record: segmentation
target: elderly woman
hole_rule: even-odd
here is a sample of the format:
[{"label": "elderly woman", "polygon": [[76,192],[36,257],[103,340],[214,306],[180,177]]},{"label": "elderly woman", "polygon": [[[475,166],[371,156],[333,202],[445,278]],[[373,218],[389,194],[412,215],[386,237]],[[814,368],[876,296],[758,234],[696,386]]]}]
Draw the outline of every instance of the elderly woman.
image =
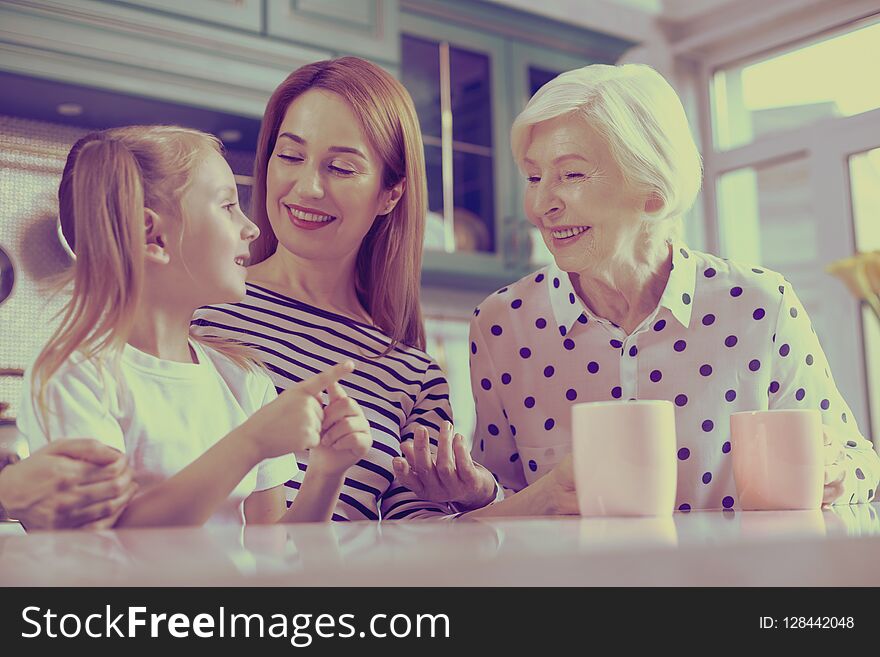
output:
[{"label": "elderly woman", "polygon": [[[474,513],[483,514],[576,512],[571,471],[571,405],[578,402],[638,399],[665,399],[674,402],[678,437],[678,483],[676,505],[679,510],[736,507],[737,501],[730,456],[729,415],[737,411],[776,409],[820,409],[825,427],[826,463],[824,503],[857,503],[871,500],[880,475],[880,461],[870,442],[860,435],[852,413],[835,386],[826,358],[800,301],[782,275],[689,249],[679,238],[681,217],[691,206],[700,187],[701,163],[681,103],[670,85],[650,67],[593,65],[562,74],[539,90],[513,124],[511,141],[515,158],[527,180],[524,209],[554,256],[555,263],[491,295],[477,309],[471,325],[471,375],[478,419],[472,454],[503,483],[508,498]],[[460,472],[472,482],[468,493],[490,503],[490,483],[465,460],[451,459],[443,444],[435,466],[421,439],[406,475],[411,486],[436,498],[463,497]]]}]

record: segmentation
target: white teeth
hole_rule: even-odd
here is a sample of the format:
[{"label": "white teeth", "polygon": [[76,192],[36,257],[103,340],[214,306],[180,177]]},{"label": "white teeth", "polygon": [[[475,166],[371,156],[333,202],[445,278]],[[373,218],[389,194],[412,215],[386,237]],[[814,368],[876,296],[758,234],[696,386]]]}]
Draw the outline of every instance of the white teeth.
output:
[{"label": "white teeth", "polygon": [[318,223],[325,223],[331,221],[336,218],[334,216],[309,213],[302,212],[291,207],[287,206],[290,213],[296,218],[300,220]]},{"label": "white teeth", "polygon": [[589,227],[575,227],[562,230],[555,230],[550,232],[554,238],[561,239],[568,238],[579,234],[587,230]]},{"label": "white teeth", "polygon": [[241,266],[245,266],[245,258],[243,257],[238,257],[234,259],[235,263]]}]

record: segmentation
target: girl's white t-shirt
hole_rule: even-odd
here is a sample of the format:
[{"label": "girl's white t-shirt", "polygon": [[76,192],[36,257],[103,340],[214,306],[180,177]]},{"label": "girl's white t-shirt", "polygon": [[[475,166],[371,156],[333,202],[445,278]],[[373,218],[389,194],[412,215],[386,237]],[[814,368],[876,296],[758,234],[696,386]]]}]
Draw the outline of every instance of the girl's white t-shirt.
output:
[{"label": "girl's white t-shirt", "polygon": [[[93,438],[126,453],[138,484],[142,488],[172,476],[191,463],[261,407],[278,396],[275,388],[266,373],[242,369],[217,350],[189,341],[198,363],[183,363],[159,359],[126,345],[118,365],[74,355],[53,375],[46,392],[49,414],[47,426],[41,424],[35,399],[31,397],[31,368],[26,373],[17,425],[33,452],[52,440],[83,437]],[[207,522],[244,524],[243,501],[253,492],[281,485],[296,474],[298,467],[294,454],[263,461],[250,471]]]}]

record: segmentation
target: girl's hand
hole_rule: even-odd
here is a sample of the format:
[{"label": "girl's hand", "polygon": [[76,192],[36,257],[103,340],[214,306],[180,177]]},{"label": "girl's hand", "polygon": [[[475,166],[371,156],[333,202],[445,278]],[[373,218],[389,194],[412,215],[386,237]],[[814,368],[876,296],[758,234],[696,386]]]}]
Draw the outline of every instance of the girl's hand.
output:
[{"label": "girl's hand", "polygon": [[332,476],[340,476],[350,467],[366,456],[372,445],[372,438],[369,423],[356,401],[348,396],[338,382],[333,382],[327,387],[329,403],[323,410],[323,419],[320,443],[310,450],[308,466],[309,470]]},{"label": "girl's hand", "polygon": [[317,446],[319,443],[324,415],[320,399],[322,391],[333,385],[342,377],[354,370],[354,364],[350,361],[346,361],[290,387],[280,394],[277,398],[254,413],[241,427],[256,449],[258,460],[276,457]]},{"label": "girl's hand", "polygon": [[482,508],[496,497],[496,482],[491,473],[482,466],[474,462],[465,446],[463,436],[454,433],[452,423],[444,422],[440,429],[436,459],[431,455],[427,430],[421,426],[416,427],[413,440],[400,443],[404,458],[398,457],[393,460],[395,475],[402,484],[417,494],[421,499],[439,502],[454,502],[470,509]]}]

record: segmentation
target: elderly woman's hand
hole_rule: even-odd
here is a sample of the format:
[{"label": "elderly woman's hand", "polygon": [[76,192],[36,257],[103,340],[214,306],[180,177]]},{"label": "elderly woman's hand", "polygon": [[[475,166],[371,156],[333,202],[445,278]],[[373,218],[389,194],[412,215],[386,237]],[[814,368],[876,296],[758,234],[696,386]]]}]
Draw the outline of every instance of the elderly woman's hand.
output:
[{"label": "elderly woman's hand", "polygon": [[397,479],[422,499],[438,502],[453,502],[470,509],[482,508],[496,497],[496,481],[490,472],[472,460],[461,435],[454,432],[452,424],[444,421],[439,434],[436,459],[431,455],[428,431],[420,426],[415,429],[413,441],[404,441],[400,446],[405,458],[397,457],[392,461]]},{"label": "elderly woman's hand", "polygon": [[27,458],[0,471],[0,503],[11,517],[18,519],[27,530],[74,528],[90,528],[99,529],[111,527],[137,488],[124,454],[93,439],[78,438],[53,441]]},{"label": "elderly woman's hand", "polygon": [[825,448],[825,480],[823,498],[823,504],[833,504],[844,493],[844,483],[846,475],[845,458],[845,438],[841,436],[837,430],[827,425],[823,425],[823,429]]}]

